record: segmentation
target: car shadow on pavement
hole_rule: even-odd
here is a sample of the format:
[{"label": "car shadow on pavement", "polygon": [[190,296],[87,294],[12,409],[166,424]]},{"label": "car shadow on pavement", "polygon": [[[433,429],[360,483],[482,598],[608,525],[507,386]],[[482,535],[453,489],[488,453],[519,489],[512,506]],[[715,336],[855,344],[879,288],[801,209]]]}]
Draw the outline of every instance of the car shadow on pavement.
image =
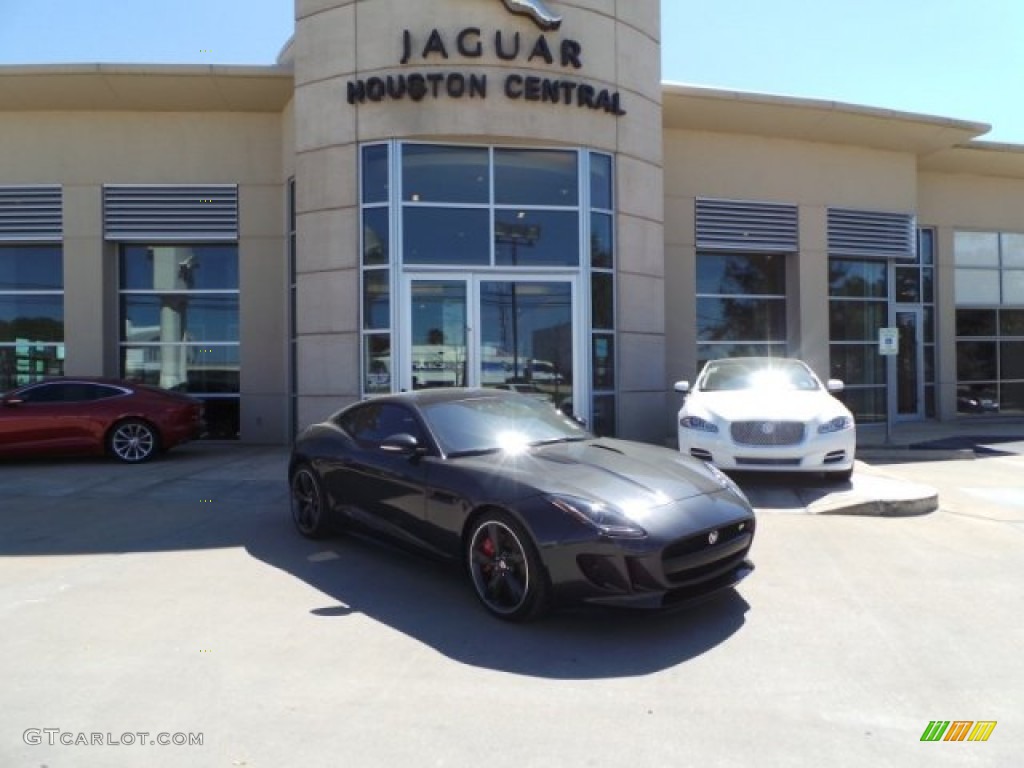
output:
[{"label": "car shadow on pavement", "polygon": [[[310,604],[282,606],[274,602],[272,621],[288,620],[287,611],[339,625],[339,636],[345,636],[342,623],[354,615],[365,616],[406,635],[463,664],[520,675],[558,679],[593,679],[645,675],[680,664],[708,652],[731,637],[743,626],[750,605],[733,589],[684,610],[665,613],[601,610],[559,612],[529,624],[509,624],[484,612],[460,568],[347,534],[315,543],[300,537],[291,524],[284,456],[212,463],[184,452],[138,468],[112,465],[101,460],[7,463],[0,468],[0,558],[214,550],[239,547],[286,578],[301,580],[318,592]],[[190,599],[170,579],[156,598]],[[239,601],[258,599],[255,595],[238,595]],[[228,604],[223,621],[232,621]]]},{"label": "car shadow on pavement", "polygon": [[325,596],[325,602],[310,612],[326,621],[341,621],[354,614],[363,614],[423,643],[459,663],[522,675],[560,679],[593,679],[645,675],[677,665],[713,649],[740,629],[750,605],[733,589],[713,599],[667,614],[593,608],[555,612],[528,624],[512,624],[489,616],[479,604],[460,567],[426,558],[362,536],[344,535],[314,543],[297,538],[288,520],[270,523],[266,534],[247,543],[249,554],[309,584]]}]

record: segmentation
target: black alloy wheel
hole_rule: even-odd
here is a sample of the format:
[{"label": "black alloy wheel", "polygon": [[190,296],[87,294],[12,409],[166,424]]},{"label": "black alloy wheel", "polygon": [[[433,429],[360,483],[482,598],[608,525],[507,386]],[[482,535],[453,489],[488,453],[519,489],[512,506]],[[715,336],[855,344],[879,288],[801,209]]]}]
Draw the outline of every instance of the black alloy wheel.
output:
[{"label": "black alloy wheel", "polygon": [[328,517],[321,482],[310,466],[303,464],[294,471],[291,481],[291,509],[293,521],[299,532],[304,536],[311,539],[320,539],[329,535]]},{"label": "black alloy wheel", "polygon": [[545,612],[547,605],[547,585],[541,562],[531,539],[514,520],[504,513],[493,511],[485,514],[475,522],[466,549],[466,563],[475,591],[486,609],[496,617],[510,621],[522,621],[537,618]]},{"label": "black alloy wheel", "polygon": [[108,437],[108,451],[117,459],[126,463],[139,463],[147,461],[155,455],[158,449],[158,437],[154,428],[147,422],[135,419],[131,419],[120,422],[113,428]]}]

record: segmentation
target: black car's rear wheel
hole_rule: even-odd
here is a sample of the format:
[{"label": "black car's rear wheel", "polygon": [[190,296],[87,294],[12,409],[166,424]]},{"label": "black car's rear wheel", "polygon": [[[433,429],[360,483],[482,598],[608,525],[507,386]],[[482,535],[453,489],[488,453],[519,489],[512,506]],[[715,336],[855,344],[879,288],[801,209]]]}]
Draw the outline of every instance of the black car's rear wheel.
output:
[{"label": "black car's rear wheel", "polygon": [[157,452],[159,447],[158,437],[154,428],[147,422],[136,419],[129,419],[116,424],[109,434],[107,443],[109,452],[117,459],[126,463],[139,463],[150,460]]},{"label": "black car's rear wheel", "polygon": [[330,532],[325,495],[319,478],[310,466],[302,464],[293,472],[291,482],[291,507],[293,522],[300,533],[308,538],[317,539],[326,537]]},{"label": "black car's rear wheel", "polygon": [[511,621],[528,620],[540,616],[547,607],[547,586],[540,558],[531,539],[511,517],[498,511],[485,514],[475,521],[466,547],[466,563],[475,591],[486,609],[499,618]]}]

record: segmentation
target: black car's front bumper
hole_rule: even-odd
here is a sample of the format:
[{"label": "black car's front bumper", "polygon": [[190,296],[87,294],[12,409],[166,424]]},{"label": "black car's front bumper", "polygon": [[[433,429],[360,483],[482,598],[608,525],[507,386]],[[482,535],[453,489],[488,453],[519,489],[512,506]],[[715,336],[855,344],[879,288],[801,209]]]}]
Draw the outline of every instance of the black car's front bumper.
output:
[{"label": "black car's front bumper", "polygon": [[[643,539],[595,538],[588,541],[562,542],[544,548],[543,555],[556,605],[567,605],[580,603],[648,609],[662,609],[688,605],[735,586],[755,569],[748,557],[756,526],[755,518],[734,505],[735,514],[724,520],[703,520],[701,525],[669,524]],[[683,510],[680,518],[694,517]]]}]

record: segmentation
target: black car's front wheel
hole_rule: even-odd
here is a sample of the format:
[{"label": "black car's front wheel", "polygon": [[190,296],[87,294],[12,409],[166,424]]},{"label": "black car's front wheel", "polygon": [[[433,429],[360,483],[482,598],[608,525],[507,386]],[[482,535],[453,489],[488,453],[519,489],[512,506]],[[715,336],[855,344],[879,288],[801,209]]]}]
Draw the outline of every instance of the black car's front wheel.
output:
[{"label": "black car's front wheel", "polygon": [[293,522],[300,533],[307,538],[318,539],[326,537],[330,531],[325,496],[319,478],[310,466],[302,464],[293,472],[291,480],[291,507]]},{"label": "black car's front wheel", "polygon": [[540,558],[530,536],[507,514],[496,511],[486,513],[476,520],[471,530],[466,549],[466,563],[475,591],[486,609],[499,618],[511,621],[522,621],[539,617],[547,607],[548,588]]}]

